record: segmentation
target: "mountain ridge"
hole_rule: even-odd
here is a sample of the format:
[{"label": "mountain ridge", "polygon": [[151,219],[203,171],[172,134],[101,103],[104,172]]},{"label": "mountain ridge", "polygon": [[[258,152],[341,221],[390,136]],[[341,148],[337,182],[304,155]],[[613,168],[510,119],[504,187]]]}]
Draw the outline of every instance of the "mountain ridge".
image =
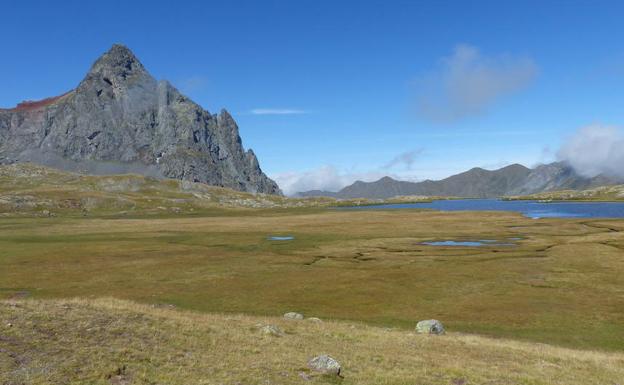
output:
[{"label": "mountain ridge", "polygon": [[182,94],[166,80],[158,81],[152,77],[132,51],[121,44],[115,44],[95,61],[86,75],[76,88],[61,95],[37,101],[25,101],[10,109],[0,109],[0,165],[28,161],[65,170],[82,172],[88,174],[115,174],[131,172],[151,176],[184,180],[255,193],[281,194],[278,185],[263,173],[254,152],[243,148],[237,125],[232,116],[223,108],[219,114],[212,114]]},{"label": "mountain ridge", "polygon": [[488,170],[478,167],[474,167],[467,171],[439,180],[426,180],[418,182],[400,181],[387,176],[373,182],[357,181],[336,192],[313,190],[294,194],[299,197],[314,197],[323,196],[341,199],[365,198],[372,199],[385,199],[397,196],[408,195],[431,196],[450,196],[472,198],[490,198],[515,195],[525,195],[565,189],[577,190],[606,185],[613,185],[623,181],[602,175],[591,178],[584,177],[576,173],[573,168],[564,162],[552,162],[554,163],[540,165],[532,169],[520,164],[512,164],[496,170]]}]

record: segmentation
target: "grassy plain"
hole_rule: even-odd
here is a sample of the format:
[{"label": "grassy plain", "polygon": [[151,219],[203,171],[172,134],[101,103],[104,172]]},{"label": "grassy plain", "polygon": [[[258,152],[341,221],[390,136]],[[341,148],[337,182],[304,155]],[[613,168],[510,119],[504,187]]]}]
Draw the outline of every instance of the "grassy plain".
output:
[{"label": "grassy plain", "polygon": [[[440,212],[411,210],[391,211],[358,211],[318,208],[291,209],[215,209],[201,214],[122,217],[9,217],[0,219],[0,298],[30,297],[40,299],[107,296],[150,304],[172,304],[179,308],[210,312],[276,316],[289,310],[333,320],[357,320],[373,325],[412,329],[419,319],[438,318],[452,331],[541,342],[575,348],[621,350],[624,345],[624,290],[621,279],[624,274],[624,220],[530,219],[512,213]],[[421,245],[424,240],[466,240],[493,239],[516,244],[512,246],[442,247]],[[268,241],[268,235],[294,235],[294,241]]]},{"label": "grassy plain", "polygon": [[[201,384],[340,384],[376,385],[451,384],[598,385],[619,383],[624,376],[624,354],[573,350],[546,345],[452,333],[442,336],[416,335],[409,331],[374,327],[355,322],[335,322],[287,321],[280,318],[200,313],[163,308],[110,299],[80,300],[21,300],[0,302],[0,382],[7,385],[22,384],[36,385],[61,384],[128,385],[169,384],[174,385]],[[329,354],[341,362],[344,379],[318,376],[307,370],[306,361],[321,353]],[[286,332],[281,338],[259,333],[259,324],[277,325]]]}]

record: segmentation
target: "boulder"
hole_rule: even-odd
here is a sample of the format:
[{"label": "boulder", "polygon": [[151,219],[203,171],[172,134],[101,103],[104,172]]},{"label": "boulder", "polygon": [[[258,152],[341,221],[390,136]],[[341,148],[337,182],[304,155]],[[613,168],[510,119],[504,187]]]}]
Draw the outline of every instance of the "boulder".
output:
[{"label": "boulder", "polygon": [[327,355],[322,355],[312,358],[308,363],[308,367],[312,370],[323,374],[334,375],[340,375],[341,370],[341,366],[339,362],[333,358]]},{"label": "boulder", "polygon": [[303,320],[304,318],[305,317],[301,314],[296,312],[288,312],[283,315],[283,318],[291,320]]},{"label": "boulder", "polygon": [[279,337],[284,335],[283,331],[277,326],[273,325],[265,325],[261,327],[260,326],[260,331],[262,334]]},{"label": "boulder", "polygon": [[416,329],[417,333],[422,333],[439,335],[445,333],[444,327],[440,321],[433,319],[429,320],[424,320],[417,323]]}]

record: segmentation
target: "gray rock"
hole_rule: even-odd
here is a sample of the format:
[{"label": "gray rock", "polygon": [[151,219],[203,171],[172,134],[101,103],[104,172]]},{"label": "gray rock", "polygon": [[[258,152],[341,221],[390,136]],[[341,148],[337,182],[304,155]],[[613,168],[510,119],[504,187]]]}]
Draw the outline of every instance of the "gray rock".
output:
[{"label": "gray rock", "polygon": [[211,114],[183,95],[166,81],[156,81],[127,47],[115,45],[97,60],[77,88],[60,96],[36,102],[25,102],[12,109],[0,109],[0,164],[28,161],[66,170],[94,174],[135,173],[204,183],[255,193],[281,194],[278,186],[261,171],[257,158],[251,150],[244,151],[236,122],[225,109],[217,115]]},{"label": "gray rock", "polygon": [[261,327],[260,326],[260,331],[262,334],[279,337],[284,335],[283,331],[277,326],[273,325],[265,325]]},{"label": "gray rock", "polygon": [[303,320],[304,318],[304,316],[302,314],[294,312],[289,312],[284,314],[283,318],[293,320]]},{"label": "gray rock", "polygon": [[440,321],[432,319],[433,320],[424,320],[417,323],[416,329],[417,333],[435,334],[438,335],[446,333],[444,327]]},{"label": "gray rock", "polygon": [[308,362],[308,366],[310,369],[323,374],[340,375],[341,370],[341,366],[339,362],[333,358],[327,355],[322,355],[313,358]]},{"label": "gray rock", "polygon": [[320,323],[324,322],[319,318],[315,317],[309,317],[311,318],[307,318],[306,320],[314,323]]}]

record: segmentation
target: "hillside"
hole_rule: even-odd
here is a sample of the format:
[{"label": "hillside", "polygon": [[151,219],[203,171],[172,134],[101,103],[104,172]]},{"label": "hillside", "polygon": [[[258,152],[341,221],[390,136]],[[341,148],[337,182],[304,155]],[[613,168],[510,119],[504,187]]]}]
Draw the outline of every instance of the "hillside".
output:
[{"label": "hillside", "polygon": [[264,174],[253,151],[244,149],[237,125],[232,116],[223,109],[218,115],[210,113],[181,93],[167,81],[157,81],[127,47],[116,44],[96,61],[76,88],[62,95],[38,101],[23,102],[11,109],[0,109],[0,165],[18,162],[31,162],[71,171],[79,171],[86,174],[121,174],[130,173],[204,183],[254,193],[281,194],[278,185]]},{"label": "hillside", "polygon": [[[83,384],[119,385],[124,384],[319,384],[323,383],[404,385],[417,383],[430,384],[556,384],[567,385],[614,384],[624,378],[624,355],[620,353],[603,353],[565,349],[544,345],[481,337],[450,332],[441,336],[420,335],[410,331],[366,326],[358,323],[328,321],[292,321],[276,318],[194,313],[167,307],[155,307],[111,299],[83,300],[44,301],[18,300],[0,302],[0,376],[6,385]],[[340,361],[343,378],[317,375],[306,368],[307,361],[318,354],[328,354]],[[275,325],[284,331],[282,336],[267,335],[260,332],[261,325]]]},{"label": "hillside", "polygon": [[614,186],[602,186],[595,188],[584,190],[566,190],[546,192],[526,195],[509,196],[505,199],[516,200],[548,200],[563,201],[567,200],[574,201],[619,201],[624,200],[624,185],[616,185]]},{"label": "hillside", "polygon": [[30,163],[18,163],[10,165],[0,165],[0,217],[25,216],[86,216],[201,215],[221,210],[308,208],[363,205],[381,203],[421,202],[430,199],[426,197],[401,197],[380,201],[364,199],[342,200],[321,197],[300,199],[289,198],[272,194],[254,194],[192,182],[169,179],[155,178],[136,174],[104,175],[93,176],[59,170]]},{"label": "hillside", "polygon": [[336,192],[316,190],[295,194],[300,197],[316,197],[323,196],[341,199],[366,198],[371,199],[384,199],[396,196],[447,196],[477,198],[491,198],[512,195],[520,195],[565,189],[581,189],[598,186],[616,184],[617,180],[603,176],[588,178],[578,175],[571,167],[564,163],[557,162],[540,166],[533,169],[517,164],[512,165],[496,170],[487,170],[480,168],[474,168],[465,172],[437,181],[427,180],[420,182],[399,181],[389,177],[385,177],[373,182],[366,182],[358,181]]},{"label": "hillside", "polygon": [[[98,176],[92,176],[62,171],[29,163],[19,163],[10,165],[0,166],[0,217],[23,216],[89,216],[112,215],[122,216],[145,215],[175,215],[184,214],[201,215],[220,209],[322,207],[338,204],[335,200],[327,198],[303,199],[294,199],[268,194],[253,194],[186,181],[167,179],[160,179],[133,174]],[[349,201],[353,204],[370,203],[370,201]]]}]

